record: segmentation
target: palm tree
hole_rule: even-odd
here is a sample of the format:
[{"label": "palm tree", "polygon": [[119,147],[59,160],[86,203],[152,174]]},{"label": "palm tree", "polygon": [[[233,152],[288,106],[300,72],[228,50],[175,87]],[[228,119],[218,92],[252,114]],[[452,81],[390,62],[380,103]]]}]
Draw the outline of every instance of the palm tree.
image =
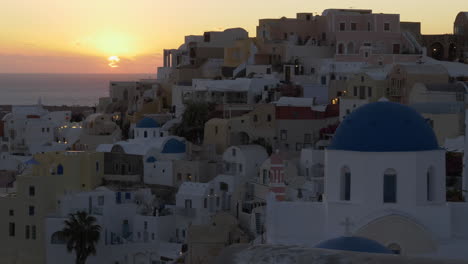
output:
[{"label": "palm tree", "polygon": [[87,258],[91,255],[96,255],[96,245],[99,240],[100,236],[101,227],[96,224],[96,218],[87,214],[86,212],[77,212],[77,213],[69,215],[69,219],[64,221],[65,227],[61,230],[62,234],[66,240],[68,253],[69,252],[75,251],[76,257],[75,264],[85,264]]}]

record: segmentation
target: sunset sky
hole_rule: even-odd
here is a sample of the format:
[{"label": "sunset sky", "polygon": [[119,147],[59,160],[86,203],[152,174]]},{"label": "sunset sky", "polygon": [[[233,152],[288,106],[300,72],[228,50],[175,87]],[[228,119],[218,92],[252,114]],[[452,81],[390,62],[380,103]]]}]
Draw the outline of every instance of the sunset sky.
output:
[{"label": "sunset sky", "polygon": [[[378,13],[400,13],[402,21],[421,21],[423,33],[452,33],[454,19],[459,11],[468,11],[468,0],[450,0],[443,6],[440,1],[428,0],[397,0],[385,1],[355,0],[351,1],[273,0],[239,0],[230,2],[218,0],[191,0],[173,1],[149,0],[2,0],[0,7],[0,72],[101,73],[153,73],[161,62],[162,49],[179,47],[185,35],[198,34],[211,30],[221,30],[232,27],[242,27],[249,31],[250,36],[255,36],[255,27],[261,18],[295,17],[296,12],[315,12],[319,13],[328,8],[366,8]],[[108,59],[112,56],[118,56],[121,60],[113,62],[120,67],[110,67]]]}]

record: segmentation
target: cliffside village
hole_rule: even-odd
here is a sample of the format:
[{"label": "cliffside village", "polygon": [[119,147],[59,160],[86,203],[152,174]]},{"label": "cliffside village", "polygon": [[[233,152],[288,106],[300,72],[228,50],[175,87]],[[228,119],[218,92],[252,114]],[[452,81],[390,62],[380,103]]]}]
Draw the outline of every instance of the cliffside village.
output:
[{"label": "cliffside village", "polygon": [[66,241],[60,233],[69,214],[83,211],[96,217],[101,231],[95,254],[86,263],[135,264],[214,263],[224,249],[234,244],[299,246],[309,248],[354,250],[346,247],[336,248],[337,240],[362,239],[360,252],[377,253],[369,244],[374,241],[393,254],[440,259],[468,260],[468,205],[466,198],[468,187],[468,172],[463,171],[468,98],[468,12],[461,12],[454,19],[454,34],[424,36],[419,22],[402,22],[398,14],[376,14],[372,10],[328,9],[321,14],[300,12],[295,18],[260,19],[254,37],[241,27],[186,36],[181,47],[163,50],[163,66],[158,68],[154,79],[119,82],[110,81],[108,97],[100,98],[96,108],[78,112],[49,110],[39,102],[31,106],[15,105],[1,113],[0,132],[0,263],[73,263],[75,256],[66,250]]}]

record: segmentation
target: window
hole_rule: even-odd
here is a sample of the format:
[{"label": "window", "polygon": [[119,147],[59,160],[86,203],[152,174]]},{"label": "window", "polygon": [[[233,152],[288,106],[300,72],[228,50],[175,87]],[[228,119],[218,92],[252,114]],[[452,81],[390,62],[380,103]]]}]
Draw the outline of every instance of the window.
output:
[{"label": "window", "polygon": [[50,128],[47,128],[46,131],[49,132],[50,132]]},{"label": "window", "polygon": [[228,184],[224,182],[220,182],[219,187],[219,189],[222,191],[226,191],[226,193],[229,189],[229,185]]},{"label": "window", "polygon": [[186,199],[185,202],[185,208],[192,208],[192,200],[190,199]]},{"label": "window", "polygon": [[218,126],[215,126],[215,135],[219,134],[218,133]]},{"label": "window", "polygon": [[356,31],[357,29],[357,24],[355,23],[351,23],[351,31]]},{"label": "window", "polygon": [[357,86],[354,86],[353,89],[353,96],[358,96],[358,90]]},{"label": "window", "polygon": [[182,180],[182,174],[181,173],[177,173],[177,180],[180,181]]},{"label": "window", "polygon": [[326,85],[327,81],[327,79],[325,75],[322,75],[321,78],[321,83],[322,85]]},{"label": "window", "polygon": [[104,204],[104,196],[99,196],[98,199],[98,204],[99,206],[103,206]]},{"label": "window", "polygon": [[341,185],[340,183],[341,190],[340,195],[340,199],[344,201],[350,201],[351,191],[351,173],[348,167],[344,167],[341,171]]},{"label": "window", "polygon": [[400,54],[400,44],[393,44],[393,54]]},{"label": "window", "polygon": [[238,168],[239,166],[239,172],[242,172],[243,171],[243,167],[242,164],[239,164]]},{"label": "window", "polygon": [[216,198],[216,206],[219,207],[220,205],[220,198],[218,195]]},{"label": "window", "polygon": [[97,173],[99,170],[99,163],[97,160],[95,164],[96,169]]},{"label": "window", "polygon": [[338,49],[337,53],[340,54],[344,54],[344,45],[345,44],[341,43],[338,45]]},{"label": "window", "polygon": [[368,97],[372,97],[372,87],[368,87]]},{"label": "window", "polygon": [[14,216],[14,211],[15,210],[11,209],[9,211],[9,216]]},{"label": "window", "polygon": [[36,226],[34,225],[32,225],[31,230],[31,238],[34,240],[36,240]]},{"label": "window", "polygon": [[131,198],[131,193],[130,192],[126,192],[125,194],[125,198],[126,200],[130,200]]},{"label": "window", "polygon": [[148,226],[148,222],[146,221],[144,221],[144,230],[147,230]]},{"label": "window", "polygon": [[256,115],[254,115],[253,120],[254,122],[258,122],[258,116]]},{"label": "window", "polygon": [[25,239],[30,239],[30,227],[31,226],[27,225],[25,227]]},{"label": "window", "polygon": [[384,23],[384,31],[390,31],[390,23]]},{"label": "window", "polygon": [[280,139],[283,140],[287,140],[287,130],[281,130],[280,133]]},{"label": "window", "polygon": [[29,186],[29,196],[35,196],[35,187],[33,186]]},{"label": "window", "polygon": [[270,114],[268,114],[267,117],[267,121],[270,122],[271,122],[272,118]]},{"label": "window", "polygon": [[58,231],[59,232],[55,232],[51,237],[51,244],[64,244],[66,243],[66,239],[63,234],[62,232]]},{"label": "window", "polygon": [[345,31],[346,27],[346,24],[344,23],[340,23],[339,26],[339,30],[341,31]]},{"label": "window", "polygon": [[29,206],[28,210],[29,216],[34,216],[35,214],[35,207],[33,206]]},{"label": "window", "polygon": [[371,31],[371,24],[369,21],[367,24],[367,30],[370,31]]},{"label": "window", "polygon": [[232,156],[236,156],[236,149],[234,148],[232,148]]},{"label": "window", "polygon": [[384,176],[383,197],[384,203],[396,203],[397,199],[396,200],[397,192],[397,179],[395,170],[391,169],[389,169],[385,171]]},{"label": "window", "polygon": [[428,202],[433,202],[435,199],[435,193],[434,188],[435,184],[433,168],[431,167],[432,168],[428,169],[426,176],[426,194],[427,192],[426,198]]},{"label": "window", "polygon": [[10,237],[14,237],[15,235],[15,223],[11,222],[9,224],[9,235]]},{"label": "window", "polygon": [[144,131],[144,138],[147,138],[148,136],[148,135],[147,131]]},{"label": "window", "polygon": [[302,143],[296,143],[296,151],[301,151],[302,149]]},{"label": "window", "polygon": [[45,131],[45,128],[42,128],[42,133],[46,132]]},{"label": "window", "polygon": [[60,163],[57,167],[57,174],[59,175],[63,175],[64,171],[64,169],[62,165]]},{"label": "window", "polygon": [[206,210],[207,206],[207,198],[204,198],[204,207]]}]

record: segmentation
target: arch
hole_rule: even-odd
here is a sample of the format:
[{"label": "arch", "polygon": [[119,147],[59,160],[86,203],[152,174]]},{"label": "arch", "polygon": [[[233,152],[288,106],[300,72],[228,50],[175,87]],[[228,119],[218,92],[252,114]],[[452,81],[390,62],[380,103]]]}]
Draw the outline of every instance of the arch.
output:
[{"label": "arch", "polygon": [[59,164],[57,167],[57,175],[63,175],[64,171],[64,168],[62,164]]},{"label": "arch", "polygon": [[374,240],[384,245],[388,245],[388,249],[393,249],[389,246],[395,246],[395,250],[399,248],[401,254],[407,255],[408,254],[412,255],[434,253],[437,249],[437,245],[433,238],[432,234],[423,226],[410,218],[399,214],[390,214],[376,218],[359,228],[355,234],[355,236],[360,236]]},{"label": "arch", "polygon": [[428,202],[432,202],[436,200],[435,181],[435,176],[434,169],[431,165],[431,167],[429,167],[426,173],[426,199]]},{"label": "arch", "polygon": [[122,146],[120,145],[114,145],[111,150],[111,152],[116,153],[125,153],[125,152]]},{"label": "arch", "polygon": [[344,45],[343,43],[339,43],[337,49],[337,53],[340,54],[344,54]]},{"label": "arch", "polygon": [[347,54],[355,54],[355,48],[354,41],[353,43],[352,41],[348,43],[347,46]]},{"label": "arch", "polygon": [[53,233],[51,237],[50,242],[52,244],[65,244],[66,242],[66,238],[63,233],[64,232],[58,231],[54,233]]},{"label": "arch", "polygon": [[384,171],[383,180],[383,202],[386,203],[396,203],[397,201],[397,172],[393,169],[388,169]]},{"label": "arch", "polygon": [[434,42],[436,43],[432,43],[429,48],[429,52],[430,56],[434,58],[434,59],[441,60],[443,59],[445,55],[444,52],[444,48],[443,44],[439,42]]},{"label": "arch", "polygon": [[351,199],[351,171],[348,166],[344,166],[341,170],[340,181],[340,200],[346,201],[350,201]]}]

